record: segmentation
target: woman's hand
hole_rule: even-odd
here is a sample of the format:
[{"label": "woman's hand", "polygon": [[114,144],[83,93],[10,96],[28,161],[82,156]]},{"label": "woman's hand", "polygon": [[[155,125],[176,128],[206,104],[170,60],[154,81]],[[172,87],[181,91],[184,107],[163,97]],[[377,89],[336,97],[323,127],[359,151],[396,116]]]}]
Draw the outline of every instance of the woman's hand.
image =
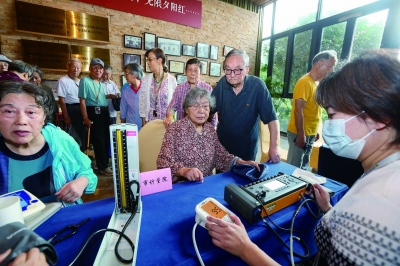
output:
[{"label": "woman's hand", "polygon": [[182,176],[188,179],[188,181],[198,181],[203,182],[204,180],[202,172],[197,168],[181,168],[177,171],[176,175],[178,176]]},{"label": "woman's hand", "polygon": [[88,179],[84,176],[82,176],[72,181],[65,184],[59,191],[55,193],[55,196],[57,196],[57,200],[61,200],[67,203],[72,203],[76,201],[82,196],[83,192],[87,186],[88,184]]},{"label": "woman's hand", "polygon": [[260,170],[260,168],[257,162],[253,161],[245,161],[241,159],[239,159],[235,162],[238,164],[247,164],[252,165],[258,169],[259,172]]},{"label": "woman's hand", "polygon": [[169,125],[170,125],[174,122],[173,117],[174,116],[170,114],[164,119],[163,123],[166,129],[167,129]]},{"label": "woman's hand", "polygon": [[314,184],[313,187],[315,198],[316,201],[319,207],[323,212],[327,212],[332,206],[330,203],[330,197],[328,192],[323,189],[321,185],[317,184]]},{"label": "woman's hand", "polygon": [[[32,248],[26,253],[22,253],[16,257],[13,261],[8,264],[8,266],[21,266],[25,265],[36,266],[48,265],[46,259],[46,258],[43,253],[40,252],[38,248]],[[11,250],[12,249],[10,249],[5,252],[1,254],[0,255],[0,263],[10,254]]]}]

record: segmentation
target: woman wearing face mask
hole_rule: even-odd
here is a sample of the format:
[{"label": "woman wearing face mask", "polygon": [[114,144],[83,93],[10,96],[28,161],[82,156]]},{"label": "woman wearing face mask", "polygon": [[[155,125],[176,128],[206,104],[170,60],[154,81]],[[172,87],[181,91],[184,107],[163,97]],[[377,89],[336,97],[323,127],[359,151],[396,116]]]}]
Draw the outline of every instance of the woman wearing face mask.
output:
[{"label": "woman wearing face mask", "polygon": [[[329,119],[323,125],[323,138],[333,152],[340,156],[357,159],[362,162],[364,173],[341,200],[332,208],[328,194],[318,185],[314,185],[315,198],[320,208],[325,214],[317,226],[314,234],[316,245],[329,265],[399,265],[400,261],[400,106],[400,63],[396,56],[391,56],[383,51],[370,51],[358,57],[327,77],[320,83],[316,92],[316,101],[327,110]],[[209,216],[207,225],[214,244],[240,257],[251,265],[274,265],[274,261],[254,244],[248,238],[244,227],[237,216],[231,217],[235,224],[229,223]]]}]

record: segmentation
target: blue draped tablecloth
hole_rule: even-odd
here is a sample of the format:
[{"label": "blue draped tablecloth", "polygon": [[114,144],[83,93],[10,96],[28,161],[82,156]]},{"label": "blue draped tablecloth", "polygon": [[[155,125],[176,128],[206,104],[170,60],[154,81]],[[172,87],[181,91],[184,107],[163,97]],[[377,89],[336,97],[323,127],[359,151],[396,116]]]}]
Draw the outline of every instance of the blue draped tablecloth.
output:
[{"label": "blue draped tablecloth", "polygon": [[[142,197],[143,210],[136,265],[199,265],[192,241],[192,231],[195,221],[195,207],[199,202],[208,197],[213,197],[224,205],[233,210],[224,200],[224,187],[232,183],[244,185],[250,181],[228,172],[211,176],[205,178],[204,183],[194,182],[189,182],[174,184],[172,190],[162,192]],[[85,241],[93,232],[107,227],[115,205],[115,198],[109,198],[61,209],[34,231],[46,239],[50,238],[54,233],[68,225],[77,224],[89,217],[90,221],[81,226],[77,234],[55,245],[59,259],[58,265],[68,265],[78,252]],[[261,221],[254,224],[249,224],[239,215],[251,239],[269,255],[281,264],[290,265],[290,257],[289,250],[285,248],[269,228]],[[205,265],[246,265],[242,260],[214,246],[207,230],[202,227],[198,226],[196,230],[196,241]],[[295,228],[300,229],[312,229],[305,232],[295,234],[307,243],[311,255],[315,254],[317,250],[314,242],[313,231],[315,220],[306,209],[302,208],[296,219]],[[271,219],[280,226],[289,228],[294,212],[301,202],[298,202],[272,215]],[[76,265],[92,265],[102,240],[102,236],[91,242],[81,256]],[[329,179],[324,185],[335,192],[331,199],[333,205],[344,196],[348,189],[344,184]],[[279,171],[290,175],[296,168],[288,164],[282,162],[278,164],[267,164],[269,168],[268,176],[276,175]],[[289,232],[276,229],[289,246]],[[304,254],[304,248],[295,241],[293,249],[300,254]],[[302,259],[295,257],[295,261],[301,261]]]}]

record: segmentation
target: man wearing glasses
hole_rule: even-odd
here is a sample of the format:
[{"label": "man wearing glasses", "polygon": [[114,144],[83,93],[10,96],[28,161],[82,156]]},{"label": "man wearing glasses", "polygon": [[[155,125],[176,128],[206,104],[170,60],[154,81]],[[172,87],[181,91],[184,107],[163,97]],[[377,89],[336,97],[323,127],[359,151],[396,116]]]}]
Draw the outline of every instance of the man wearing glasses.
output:
[{"label": "man wearing glasses", "polygon": [[263,81],[257,77],[248,75],[249,67],[249,58],[244,50],[233,49],[227,55],[225,59],[224,66],[225,76],[220,79],[212,93],[216,100],[216,108],[213,109],[213,113],[219,112],[219,123],[217,129],[218,138],[223,146],[231,153],[245,160],[255,160],[257,152],[257,146],[260,127],[260,119],[265,124],[267,124],[270,132],[270,145],[268,153],[271,162],[276,163],[280,162],[280,155],[278,149],[278,139],[279,135],[277,117],[272,103],[270,94]]}]

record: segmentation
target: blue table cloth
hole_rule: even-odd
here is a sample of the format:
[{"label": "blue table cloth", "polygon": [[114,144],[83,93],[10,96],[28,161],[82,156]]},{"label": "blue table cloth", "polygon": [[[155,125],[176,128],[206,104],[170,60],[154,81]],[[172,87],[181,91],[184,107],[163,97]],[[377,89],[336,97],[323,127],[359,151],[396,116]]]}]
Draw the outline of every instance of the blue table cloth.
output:
[{"label": "blue table cloth", "polygon": [[[199,202],[208,197],[213,197],[224,205],[233,210],[224,200],[224,187],[232,183],[244,185],[250,181],[228,172],[211,176],[205,178],[204,183],[194,182],[186,182],[173,185],[174,189],[142,197],[143,211],[136,265],[199,265],[192,241],[192,231],[195,221],[195,207]],[[100,229],[106,228],[114,208],[115,202],[114,197],[62,209],[35,230],[38,234],[47,239],[60,229],[71,224],[77,224],[89,217],[90,221],[81,226],[77,234],[55,245],[59,258],[58,265],[68,265],[90,234]],[[270,229],[261,221],[254,224],[249,224],[239,215],[251,239],[268,254],[282,265],[290,265],[290,257],[289,250],[284,247]],[[205,265],[246,265],[243,261],[213,245],[207,230],[199,226],[196,230],[196,241]],[[317,252],[313,236],[313,227],[316,221],[304,207],[296,218],[295,229],[312,229],[307,232],[295,234],[307,243],[311,256]],[[298,202],[272,215],[271,219],[280,226],[289,228],[294,212],[300,203]],[[103,237],[99,237],[86,248],[76,265],[92,265]],[[331,199],[333,205],[344,196],[348,189],[344,184],[329,179],[325,186],[335,192]],[[290,165],[282,162],[278,164],[268,164],[269,170],[267,176],[277,175],[279,171],[290,175],[296,168]],[[289,246],[289,232],[276,229],[279,234]],[[300,254],[305,254],[304,248],[295,241],[294,250]],[[301,261],[302,259],[295,257],[295,261]]]}]

